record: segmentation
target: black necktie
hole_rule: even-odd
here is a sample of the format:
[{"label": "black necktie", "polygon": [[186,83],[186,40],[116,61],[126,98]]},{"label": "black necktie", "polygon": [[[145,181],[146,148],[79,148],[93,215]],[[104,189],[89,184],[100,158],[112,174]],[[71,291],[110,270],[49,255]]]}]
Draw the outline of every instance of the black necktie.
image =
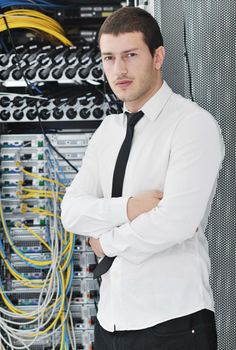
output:
[{"label": "black necktie", "polygon": [[[116,162],[113,175],[112,192],[112,197],[118,197],[122,196],[122,191],[125,172],[128,159],[130,152],[134,131],[134,128],[137,123],[144,115],[142,111],[135,113],[130,113],[126,112],[126,114],[128,119],[127,124],[126,135],[124,140],[121,146]],[[96,267],[94,271],[94,278],[97,278],[108,271],[116,257],[108,257],[106,255]]]}]

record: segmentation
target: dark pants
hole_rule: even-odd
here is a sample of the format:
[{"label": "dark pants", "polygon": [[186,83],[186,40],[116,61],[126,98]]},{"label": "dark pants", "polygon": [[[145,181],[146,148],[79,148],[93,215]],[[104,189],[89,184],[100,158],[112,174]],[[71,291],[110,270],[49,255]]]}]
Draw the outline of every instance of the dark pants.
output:
[{"label": "dark pants", "polygon": [[212,311],[206,310],[205,309],[195,313],[158,324],[152,327],[140,330],[126,331],[121,331],[109,332],[102,328],[98,321],[97,322],[95,328],[95,350],[217,350],[217,339],[214,314]]}]

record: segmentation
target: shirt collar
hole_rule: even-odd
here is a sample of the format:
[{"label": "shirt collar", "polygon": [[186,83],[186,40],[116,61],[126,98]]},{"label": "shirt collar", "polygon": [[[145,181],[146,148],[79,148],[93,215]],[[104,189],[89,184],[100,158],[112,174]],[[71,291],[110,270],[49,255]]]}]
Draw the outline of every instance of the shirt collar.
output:
[{"label": "shirt collar", "polygon": [[[160,89],[145,103],[141,109],[149,120],[154,121],[159,115],[163,109],[169,98],[172,94],[173,92],[172,90],[164,80],[163,83]],[[124,113],[128,110],[124,103]]]}]

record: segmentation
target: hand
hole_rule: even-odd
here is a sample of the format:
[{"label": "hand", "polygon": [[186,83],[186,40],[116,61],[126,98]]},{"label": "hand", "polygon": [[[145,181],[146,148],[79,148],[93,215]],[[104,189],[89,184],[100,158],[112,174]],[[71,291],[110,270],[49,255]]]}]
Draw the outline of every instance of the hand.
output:
[{"label": "hand", "polygon": [[97,257],[101,257],[105,256],[105,254],[101,246],[100,241],[99,239],[96,239],[92,237],[89,239],[89,243],[93,251],[96,255]]},{"label": "hand", "polygon": [[155,208],[163,197],[163,192],[161,192],[157,190],[152,190],[154,191],[147,191],[140,194],[136,196],[132,197],[129,198],[127,206],[127,214],[130,221],[134,220],[135,218],[145,212],[147,212]]}]

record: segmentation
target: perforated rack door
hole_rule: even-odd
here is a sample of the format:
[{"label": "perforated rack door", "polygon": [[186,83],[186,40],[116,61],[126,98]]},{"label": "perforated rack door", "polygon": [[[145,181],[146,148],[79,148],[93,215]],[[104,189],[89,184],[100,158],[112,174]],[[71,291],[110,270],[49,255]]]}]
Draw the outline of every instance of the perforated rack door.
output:
[{"label": "perforated rack door", "polygon": [[[160,18],[160,8],[161,10],[161,28],[163,33],[167,54],[166,62],[164,68],[164,76],[166,80],[175,91],[190,98],[189,73],[187,67],[185,49],[187,50],[192,81],[192,92],[195,101],[213,115],[220,125],[226,146],[226,155],[220,175],[217,192],[212,206],[212,210],[206,232],[209,244],[209,248],[212,265],[211,283],[214,293],[218,334],[218,350],[236,350],[236,273],[235,269],[236,251],[236,197],[235,193],[236,183],[236,91],[236,70],[235,64],[236,42],[236,0],[155,0],[153,2],[155,18]],[[184,45],[184,22],[186,30],[186,45]]]}]

